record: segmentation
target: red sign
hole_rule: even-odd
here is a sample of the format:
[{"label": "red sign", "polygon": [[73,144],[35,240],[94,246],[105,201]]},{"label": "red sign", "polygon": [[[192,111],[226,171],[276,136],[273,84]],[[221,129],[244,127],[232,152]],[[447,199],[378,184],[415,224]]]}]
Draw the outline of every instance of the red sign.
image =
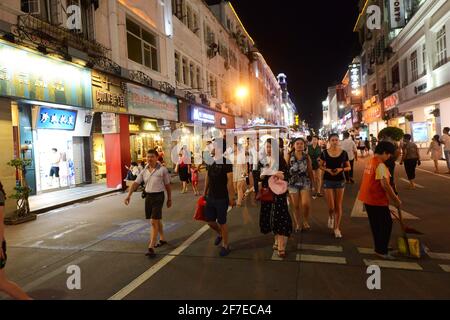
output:
[{"label": "red sign", "polygon": [[385,99],[384,98],[384,103],[385,111],[390,111],[388,110],[392,109],[397,106],[399,102],[399,98],[397,93],[390,96]]},{"label": "red sign", "polygon": [[370,123],[378,121],[381,119],[381,108],[380,104],[375,106],[368,109],[364,112],[363,121],[366,123]]}]

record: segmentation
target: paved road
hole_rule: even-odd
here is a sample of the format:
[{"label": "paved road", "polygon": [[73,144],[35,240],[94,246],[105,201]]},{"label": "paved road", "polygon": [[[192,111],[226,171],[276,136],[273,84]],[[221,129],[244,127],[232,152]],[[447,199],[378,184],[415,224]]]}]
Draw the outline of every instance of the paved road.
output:
[{"label": "paved road", "polygon": [[[9,260],[7,268],[8,277],[20,283],[35,299],[291,299],[450,299],[450,175],[435,175],[430,172],[432,164],[424,162],[423,171],[418,171],[417,183],[423,187],[415,191],[407,190],[403,167],[397,170],[399,188],[405,211],[409,214],[409,224],[426,234],[420,238],[431,252],[420,260],[404,259],[382,266],[382,290],[369,291],[366,286],[366,265],[378,263],[371,252],[372,242],[367,219],[356,201],[358,185],[347,187],[344,201],[343,240],[336,240],[326,227],[327,211],[324,199],[313,200],[312,232],[293,235],[289,243],[287,260],[279,261],[272,251],[272,237],[260,235],[258,228],[259,212],[256,204],[248,201],[246,207],[234,209],[229,213],[232,253],[228,258],[220,258],[214,244],[214,234],[201,224],[192,220],[195,197],[191,194],[182,195],[176,187],[173,208],[164,213],[169,246],[159,251],[157,259],[149,260],[144,255],[147,244],[149,228],[143,218],[143,202],[137,193],[129,208],[122,205],[123,195],[110,195],[88,202],[61,209],[39,216],[37,221],[7,228],[6,233],[9,244]],[[78,265],[81,271],[81,290],[68,290],[66,283],[69,276],[66,272],[69,265]],[[356,181],[359,181],[365,160],[357,163]],[[393,247],[400,231],[396,224],[392,240]]]}]

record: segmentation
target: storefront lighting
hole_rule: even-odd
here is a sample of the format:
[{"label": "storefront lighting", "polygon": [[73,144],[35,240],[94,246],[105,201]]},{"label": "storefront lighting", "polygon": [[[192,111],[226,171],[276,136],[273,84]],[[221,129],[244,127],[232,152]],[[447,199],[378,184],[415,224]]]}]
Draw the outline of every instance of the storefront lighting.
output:
[{"label": "storefront lighting", "polygon": [[339,108],[341,109],[345,109],[345,105],[340,105]]}]

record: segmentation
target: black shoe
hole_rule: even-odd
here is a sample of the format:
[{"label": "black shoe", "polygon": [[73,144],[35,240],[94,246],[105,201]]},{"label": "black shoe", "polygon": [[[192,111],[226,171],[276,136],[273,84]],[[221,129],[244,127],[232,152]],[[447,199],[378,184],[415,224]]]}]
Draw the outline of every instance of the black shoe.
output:
[{"label": "black shoe", "polygon": [[150,258],[155,258],[156,256],[156,254],[154,250],[155,249],[149,248],[147,254],[146,252],[146,256]]},{"label": "black shoe", "polygon": [[222,241],[222,237],[218,236],[216,239],[214,244],[216,245],[214,246],[219,246],[220,245]]},{"label": "black shoe", "polygon": [[224,257],[228,256],[231,252],[230,248],[228,248],[222,247],[220,252],[220,256],[223,257]]}]

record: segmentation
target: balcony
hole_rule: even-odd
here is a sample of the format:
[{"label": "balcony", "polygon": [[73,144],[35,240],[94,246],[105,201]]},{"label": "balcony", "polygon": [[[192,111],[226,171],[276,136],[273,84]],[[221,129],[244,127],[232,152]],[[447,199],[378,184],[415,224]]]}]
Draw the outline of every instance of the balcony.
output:
[{"label": "balcony", "polygon": [[81,35],[72,32],[68,29],[53,25],[32,15],[27,14],[18,16],[18,22],[13,31],[20,40],[26,42],[30,42],[38,46],[43,46],[59,53],[67,54],[67,50],[69,46],[81,51],[93,57],[107,57],[109,50],[99,43],[94,40],[87,40]]}]

